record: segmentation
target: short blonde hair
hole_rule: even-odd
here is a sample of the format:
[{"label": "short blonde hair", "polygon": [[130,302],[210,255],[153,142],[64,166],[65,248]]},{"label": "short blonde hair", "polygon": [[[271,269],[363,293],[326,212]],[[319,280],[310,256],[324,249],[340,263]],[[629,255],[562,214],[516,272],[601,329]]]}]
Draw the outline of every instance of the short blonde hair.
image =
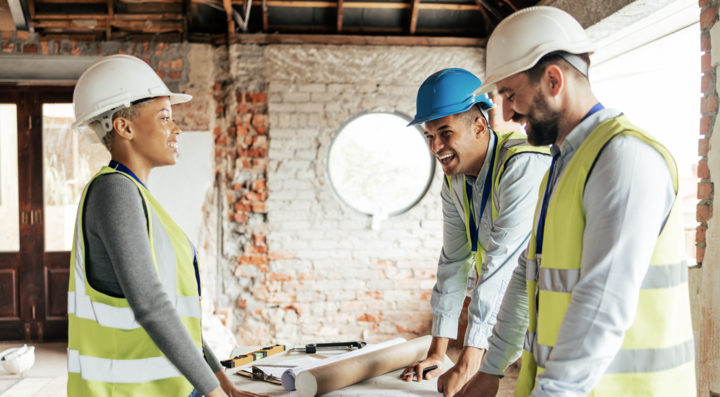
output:
[{"label": "short blonde hair", "polygon": [[[123,108],[114,113],[111,120],[114,122],[116,118],[121,117],[130,120],[135,120],[139,116],[141,109],[147,106],[150,102],[148,99],[126,108]],[[114,135],[115,131],[114,128],[112,130],[107,132],[102,139],[102,142],[109,152],[112,152],[114,141]],[[101,128],[101,121],[97,120],[90,122],[88,126],[94,130],[97,128]]]}]

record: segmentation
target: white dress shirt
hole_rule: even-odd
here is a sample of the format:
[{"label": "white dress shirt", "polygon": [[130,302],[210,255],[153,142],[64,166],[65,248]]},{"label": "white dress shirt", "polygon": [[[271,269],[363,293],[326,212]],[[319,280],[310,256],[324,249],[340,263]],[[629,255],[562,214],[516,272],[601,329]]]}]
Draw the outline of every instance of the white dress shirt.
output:
[{"label": "white dress shirt", "polygon": [[[669,214],[676,195],[668,168],[661,154],[648,144],[635,137],[619,136],[609,142],[599,155],[588,179],[583,199],[587,225],[584,230],[580,280],[572,291],[571,301],[560,328],[556,343],[531,397],[582,396],[591,392],[621,347],[624,333],[632,324],[636,313],[640,288],[648,267],[659,234]],[[525,270],[528,255],[524,252],[514,273],[500,310],[490,343],[490,348],[482,363],[480,371],[492,374],[503,375],[505,369],[520,356],[528,323],[528,307]],[[604,121],[622,115],[619,110],[605,109],[592,114],[573,129],[560,148],[552,147],[552,153],[559,156],[556,163],[559,173],[550,200],[575,152],[595,128]],[[537,230],[537,217],[534,226]]]}]

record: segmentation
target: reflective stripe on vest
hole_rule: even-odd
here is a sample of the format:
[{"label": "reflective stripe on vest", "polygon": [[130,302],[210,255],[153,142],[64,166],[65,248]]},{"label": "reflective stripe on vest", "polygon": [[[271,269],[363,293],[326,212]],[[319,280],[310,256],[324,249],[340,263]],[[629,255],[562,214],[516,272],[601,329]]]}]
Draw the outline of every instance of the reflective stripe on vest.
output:
[{"label": "reflective stripe on vest", "polygon": [[[92,302],[89,296],[85,295],[76,296],[76,292],[68,292],[68,313],[74,314],[77,317],[96,321],[101,325],[107,327],[129,330],[141,327],[135,320],[134,313],[130,307],[117,307],[98,302]],[[190,317],[200,319],[202,315],[202,311],[199,305],[197,297],[177,296],[174,305],[180,317]]]},{"label": "reflective stripe on vest", "polygon": [[[497,153],[489,179],[486,175],[486,182],[491,181],[492,185],[491,204],[490,202],[491,214],[491,220],[494,221],[499,214],[497,208],[499,201],[499,186],[507,161],[515,155],[527,152],[550,155],[550,150],[546,147],[535,147],[528,144],[526,136],[520,133],[515,132],[507,133],[494,131],[497,138],[495,142]],[[459,214],[464,214],[466,232],[470,245],[472,246],[469,227],[469,222],[474,222],[478,223],[482,219],[471,219],[470,212],[467,207],[473,205],[467,200],[465,175],[446,176],[452,200]],[[481,275],[481,269],[485,256],[485,250],[478,240],[477,249],[475,256],[475,264],[478,274]]]},{"label": "reflective stripe on vest", "polygon": [[202,312],[194,263],[193,248],[185,234],[144,186],[126,174],[104,166],[84,190],[79,208],[71,257],[73,268],[71,273],[68,294],[68,315],[69,319],[68,346],[68,395],[78,396],[147,395],[189,395],[193,388],[189,382],[162,353],[136,319],[134,313],[126,299],[109,296],[92,288],[86,277],[85,260],[86,251],[83,227],[83,212],[88,189],[95,179],[105,174],[116,173],[126,176],[138,187],[145,207],[149,241],[153,262],[164,292],[172,303],[197,348],[202,349],[201,322]]},{"label": "reflective stripe on vest", "polygon": [[113,383],[142,383],[183,376],[179,370],[164,356],[130,360],[116,360],[80,355],[79,350],[68,350],[67,362],[68,372],[81,374],[83,380]]},{"label": "reflective stripe on vest", "polygon": [[[638,308],[632,326],[625,331],[622,346],[590,395],[595,397],[616,395],[670,397],[695,395],[694,361],[694,344],[689,312],[688,271],[685,260],[681,200],[676,199],[672,209],[660,234],[639,292]],[[585,219],[583,199],[585,185],[591,169],[601,150],[613,138],[620,135],[632,136],[646,142],[664,156],[677,193],[678,189],[677,169],[669,152],[649,135],[631,124],[624,115],[600,124],[577,150],[559,181],[549,206],[545,228],[542,255],[536,253],[535,229],[531,234],[526,265],[526,276],[530,322],[524,343],[523,363],[515,394],[516,397],[526,397],[531,393],[536,381],[536,376],[543,371],[551,355],[574,289],[581,279],[581,263]],[[547,181],[546,173],[539,194],[543,194]],[[541,204],[539,199],[535,219]]]}]

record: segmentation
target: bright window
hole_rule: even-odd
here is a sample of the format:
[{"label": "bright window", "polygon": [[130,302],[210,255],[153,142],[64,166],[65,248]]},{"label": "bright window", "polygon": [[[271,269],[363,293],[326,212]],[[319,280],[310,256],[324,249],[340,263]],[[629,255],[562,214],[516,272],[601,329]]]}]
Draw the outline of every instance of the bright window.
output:
[{"label": "bright window", "polygon": [[358,212],[383,218],[403,213],[419,202],[428,190],[434,173],[435,163],[421,130],[416,127],[406,127],[410,120],[406,115],[399,113],[373,113],[363,112],[349,119],[337,132],[330,146],[327,164],[330,183],[337,197],[346,205]]}]

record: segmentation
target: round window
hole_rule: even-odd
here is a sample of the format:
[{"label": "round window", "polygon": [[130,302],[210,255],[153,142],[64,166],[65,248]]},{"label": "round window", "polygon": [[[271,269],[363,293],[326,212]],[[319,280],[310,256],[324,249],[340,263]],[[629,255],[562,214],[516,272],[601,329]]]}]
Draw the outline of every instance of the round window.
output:
[{"label": "round window", "polygon": [[435,168],[435,162],[422,131],[419,127],[405,127],[412,119],[401,113],[374,113],[364,112],[354,116],[342,125],[334,137],[329,149],[327,163],[330,185],[338,198],[349,207],[362,214],[386,217],[400,214],[410,209],[422,199],[431,184]]}]

